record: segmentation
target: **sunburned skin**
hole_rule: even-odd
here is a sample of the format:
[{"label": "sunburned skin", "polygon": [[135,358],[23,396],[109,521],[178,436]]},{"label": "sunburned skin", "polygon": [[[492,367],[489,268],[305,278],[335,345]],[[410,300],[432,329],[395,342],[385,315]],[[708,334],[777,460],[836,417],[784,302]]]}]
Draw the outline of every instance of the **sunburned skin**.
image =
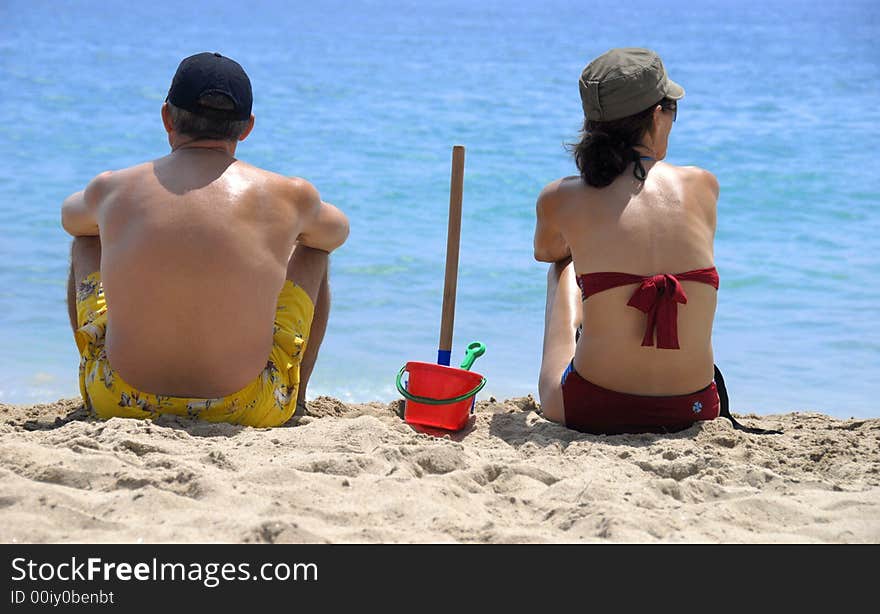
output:
[{"label": "sunburned skin", "polygon": [[[62,212],[63,226],[74,236],[100,235],[101,257],[100,269],[108,306],[106,347],[110,363],[128,383],[146,392],[183,397],[217,398],[240,390],[263,370],[272,344],[274,313],[295,244],[330,252],[344,242],[348,232],[347,218],[335,207],[323,202],[310,182],[265,171],[235,159],[235,141],[194,141],[173,131],[166,107],[162,111],[173,153],[148,163],[99,175],[83,190],[66,199]],[[77,271],[78,283],[87,272]]]}]

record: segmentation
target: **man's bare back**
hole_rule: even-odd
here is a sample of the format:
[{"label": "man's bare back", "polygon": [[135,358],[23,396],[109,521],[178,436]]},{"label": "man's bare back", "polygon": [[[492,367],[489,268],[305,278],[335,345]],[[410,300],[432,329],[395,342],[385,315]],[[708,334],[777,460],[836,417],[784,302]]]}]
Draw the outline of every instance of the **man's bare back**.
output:
[{"label": "man's bare back", "polygon": [[[257,377],[266,366],[273,343],[273,323],[285,279],[298,283],[297,275],[310,276],[307,270],[293,274],[292,255],[303,247],[329,253],[344,242],[348,233],[347,219],[335,206],[322,202],[317,190],[304,179],[284,177],[234,159],[237,140],[244,140],[253,126],[253,116],[238,139],[198,138],[177,131],[172,111],[167,102],[161,111],[173,153],[148,163],[99,175],[83,190],[66,199],[62,211],[63,226],[74,237],[100,236],[100,276],[107,303],[106,358],[126,383],[141,391],[158,395],[212,399],[236,393]],[[326,273],[326,265],[305,287],[313,306]],[[82,262],[74,274],[78,283],[92,272]]]},{"label": "man's bare back", "polygon": [[202,147],[183,147],[153,162],[98,176],[87,189],[83,204],[95,212],[102,246],[101,274],[110,309],[106,345],[110,362],[129,383],[143,390],[177,396],[220,397],[240,389],[263,369],[272,341],[272,323],[278,295],[286,276],[288,261],[298,236],[311,230],[315,236],[308,246],[331,251],[340,238],[321,233],[320,222],[339,212],[321,202],[316,190],[306,180],[286,178],[235,160],[225,152]]}]

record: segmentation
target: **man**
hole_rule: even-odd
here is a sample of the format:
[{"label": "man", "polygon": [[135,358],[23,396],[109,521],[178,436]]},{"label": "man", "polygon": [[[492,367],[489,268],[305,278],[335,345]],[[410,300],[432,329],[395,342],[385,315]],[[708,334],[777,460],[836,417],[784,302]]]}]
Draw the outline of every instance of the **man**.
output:
[{"label": "man", "polygon": [[306,388],[326,327],[329,311],[328,254],[346,241],[349,221],[336,207],[322,201],[316,189],[304,179],[285,177],[236,160],[236,147],[253,129],[251,81],[238,63],[217,53],[201,53],[182,60],[160,112],[172,151],[168,156],[122,170],[102,173],[62,203],[62,225],[74,237],[68,295],[70,318],[81,355],[80,386],[85,405],[102,419],[114,416],[148,418],[166,413],[264,427],[282,425],[304,404]]}]

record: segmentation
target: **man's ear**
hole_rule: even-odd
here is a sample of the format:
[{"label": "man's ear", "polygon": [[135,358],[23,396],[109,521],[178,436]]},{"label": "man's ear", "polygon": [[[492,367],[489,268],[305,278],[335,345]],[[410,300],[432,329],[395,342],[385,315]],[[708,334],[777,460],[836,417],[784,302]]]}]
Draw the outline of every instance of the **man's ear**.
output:
[{"label": "man's ear", "polygon": [[168,102],[164,102],[161,108],[161,115],[164,127],[169,134],[174,130],[173,123],[171,118],[171,114]]},{"label": "man's ear", "polygon": [[247,138],[253,129],[255,124],[255,116],[251,114],[247,128],[243,131],[238,140],[243,142]]}]

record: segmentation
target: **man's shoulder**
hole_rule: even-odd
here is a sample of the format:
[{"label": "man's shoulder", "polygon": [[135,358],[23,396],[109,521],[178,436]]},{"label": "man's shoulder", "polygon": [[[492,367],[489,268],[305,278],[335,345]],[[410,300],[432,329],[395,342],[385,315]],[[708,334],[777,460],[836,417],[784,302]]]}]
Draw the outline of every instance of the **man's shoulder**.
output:
[{"label": "man's shoulder", "polygon": [[309,181],[301,177],[294,176],[282,177],[286,183],[287,188],[299,198],[310,202],[320,201],[320,196],[316,187]]},{"label": "man's shoulder", "polygon": [[321,202],[320,194],[314,185],[306,179],[295,176],[287,176],[276,174],[273,179],[277,189],[282,193],[286,200],[301,210],[317,208]]},{"label": "man's shoulder", "polygon": [[134,179],[145,173],[152,173],[154,161],[149,161],[118,169],[104,171],[93,178],[89,184],[99,188],[109,188],[125,181]]},{"label": "man's shoulder", "polygon": [[306,179],[296,176],[289,176],[255,166],[237,159],[236,164],[240,171],[255,177],[259,177],[264,188],[276,193],[285,198],[296,202],[309,203],[320,202],[320,196],[314,185]]},{"label": "man's shoulder", "polygon": [[92,204],[96,204],[105,198],[119,185],[136,174],[144,164],[140,164],[132,167],[114,170],[105,170],[94,177],[86,186],[84,194],[87,203]]}]

